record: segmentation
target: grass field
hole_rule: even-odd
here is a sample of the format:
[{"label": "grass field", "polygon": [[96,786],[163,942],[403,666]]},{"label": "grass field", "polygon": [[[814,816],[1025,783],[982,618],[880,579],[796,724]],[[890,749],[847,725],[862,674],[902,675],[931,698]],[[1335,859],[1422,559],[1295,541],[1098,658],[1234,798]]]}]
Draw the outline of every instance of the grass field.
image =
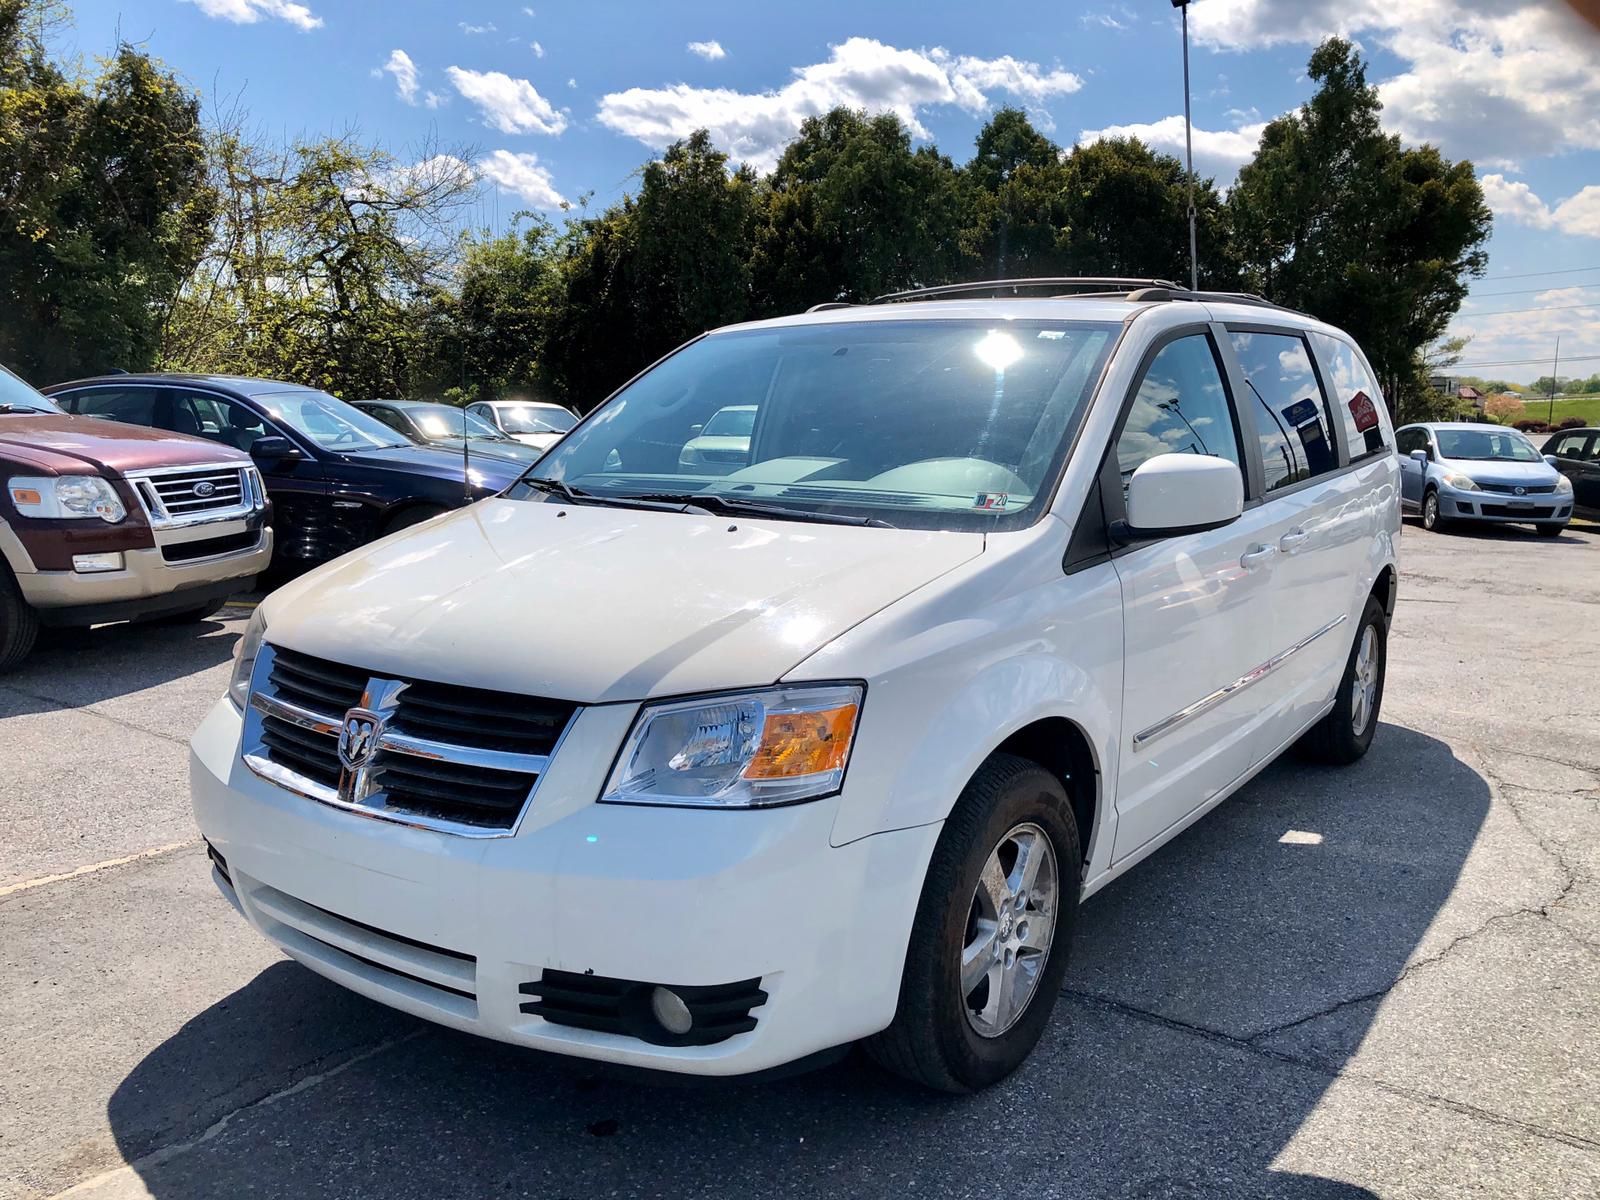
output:
[{"label": "grass field", "polygon": [[[1562,399],[1555,399],[1553,407],[1553,423],[1557,423],[1566,418],[1574,416],[1581,417],[1588,426],[1600,425],[1600,394]],[[1521,419],[1550,420],[1551,404],[1546,400],[1535,400],[1530,398],[1525,401],[1526,412]]]}]

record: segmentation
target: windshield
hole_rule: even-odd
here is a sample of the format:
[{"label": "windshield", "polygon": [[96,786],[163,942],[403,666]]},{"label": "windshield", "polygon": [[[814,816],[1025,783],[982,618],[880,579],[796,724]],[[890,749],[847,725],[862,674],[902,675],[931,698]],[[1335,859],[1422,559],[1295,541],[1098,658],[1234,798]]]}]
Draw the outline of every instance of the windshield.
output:
[{"label": "windshield", "polygon": [[505,430],[510,433],[532,434],[539,433],[566,433],[576,424],[576,417],[559,407],[525,406],[499,407],[498,415]]},{"label": "windshield", "polygon": [[[693,495],[752,501],[790,511],[881,520],[898,526],[980,530],[1029,524],[1038,516],[1118,327],[1099,323],[895,319],[735,331],[710,335],[689,345],[628,386],[539,461],[538,476],[610,498]],[[746,431],[730,444],[706,443],[721,417]]]},{"label": "windshield", "polygon": [[480,418],[448,405],[413,405],[405,410],[423,436],[430,440],[459,439],[466,436],[499,440],[507,440],[504,435]]},{"label": "windshield", "polygon": [[257,397],[272,416],[323,448],[337,452],[349,452],[377,448],[400,447],[411,444],[382,423],[344,402],[326,393],[309,388],[264,394]]},{"label": "windshield", "polygon": [[51,401],[4,367],[0,367],[0,411],[7,409],[48,413],[58,413],[63,411]]},{"label": "windshield", "polygon": [[1441,456],[1448,459],[1530,462],[1541,461],[1541,456],[1534,446],[1520,433],[1503,429],[1468,430],[1452,429],[1435,429],[1435,436],[1438,441]]}]

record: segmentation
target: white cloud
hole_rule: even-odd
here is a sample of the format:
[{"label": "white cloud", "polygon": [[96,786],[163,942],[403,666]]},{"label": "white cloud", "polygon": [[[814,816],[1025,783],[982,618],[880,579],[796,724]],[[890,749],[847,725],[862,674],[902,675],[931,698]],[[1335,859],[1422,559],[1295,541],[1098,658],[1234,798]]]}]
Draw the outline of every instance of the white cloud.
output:
[{"label": "white cloud", "polygon": [[785,144],[794,138],[803,120],[840,105],[896,114],[918,138],[930,136],[917,117],[920,109],[937,105],[955,105],[977,114],[989,108],[989,91],[1005,92],[1035,101],[1076,91],[1083,85],[1080,77],[1059,68],[1049,70],[1008,56],[991,60],[954,56],[942,49],[902,50],[868,38],[851,38],[833,47],[828,61],[796,68],[790,81],[779,89],[749,94],[726,88],[698,88],[682,83],[662,88],[633,88],[601,97],[599,121],[658,150],[700,128],[708,128],[714,141],[736,159],[767,169],[775,164]]},{"label": "white cloud", "polygon": [[534,9],[528,6],[523,6],[521,12],[527,17],[532,18],[536,16]]},{"label": "white cloud", "polygon": [[1569,235],[1600,238],[1600,186],[1590,185],[1552,207],[1543,200],[1524,182],[1508,180],[1501,174],[1489,174],[1480,179],[1486,201],[1497,216],[1523,225],[1542,230],[1556,230]]},{"label": "white cloud", "polygon": [[496,32],[497,28],[492,22],[479,25],[463,21],[458,23],[459,28],[468,36],[473,36]]},{"label": "white cloud", "polygon": [[1434,142],[1448,154],[1493,166],[1511,166],[1527,158],[1600,147],[1600,73],[1593,68],[1600,51],[1600,37],[1562,4],[1527,0],[1209,0],[1192,8],[1191,25],[1196,40],[1221,49],[1242,50],[1273,44],[1311,44],[1332,33],[1366,37],[1408,65],[1400,74],[1379,81],[1385,125],[1411,143]]},{"label": "white cloud", "polygon": [[719,42],[714,40],[707,41],[692,41],[687,44],[687,51],[708,61],[714,61],[726,57],[726,52]]},{"label": "white cloud", "polygon": [[538,163],[537,156],[531,153],[516,153],[500,148],[476,163],[477,172],[504,190],[513,193],[532,206],[546,210],[557,210],[567,203],[555,188],[549,171]]},{"label": "white cloud", "polygon": [[294,0],[188,0],[209,16],[243,24],[253,24],[265,17],[283,20],[303,30],[321,27],[324,22],[305,5]]},{"label": "white cloud", "polygon": [[567,81],[566,86],[571,89],[576,89],[578,85],[575,78],[569,78]]},{"label": "white cloud", "polygon": [[479,107],[486,124],[505,133],[535,133],[560,134],[567,126],[567,117],[550,104],[529,81],[513,78],[501,72],[478,72],[451,65],[447,70],[451,83],[462,96]]},{"label": "white cloud", "polygon": [[[1548,372],[1557,336],[1568,353],[1600,345],[1600,308],[1591,307],[1595,302],[1594,292],[1578,288],[1554,288],[1534,295],[1501,297],[1488,296],[1470,302],[1449,328],[1450,336],[1470,336],[1472,340],[1459,371],[1486,377],[1528,381]],[[1595,368],[1591,362],[1562,368],[1562,374],[1589,374]],[[1476,367],[1470,364],[1518,362],[1522,364]]]},{"label": "white cloud", "polygon": [[[1193,145],[1197,176],[1213,176],[1223,186],[1230,185],[1239,168],[1253,158],[1265,123],[1257,122],[1243,125],[1233,130],[1207,130],[1196,127],[1193,131]],[[1182,161],[1185,155],[1184,117],[1175,114],[1153,122],[1122,125],[1083,131],[1078,138],[1079,144],[1089,144],[1105,138],[1134,136],[1156,150],[1174,155]]]},{"label": "white cloud", "polygon": [[386,63],[374,73],[380,75],[386,72],[394,77],[397,96],[408,105],[416,105],[419,88],[418,81],[418,71],[413,61],[402,49],[394,49]]},{"label": "white cloud", "polygon": [[530,47],[536,57],[541,59],[545,57],[545,49],[539,41],[536,40],[530,43]]}]

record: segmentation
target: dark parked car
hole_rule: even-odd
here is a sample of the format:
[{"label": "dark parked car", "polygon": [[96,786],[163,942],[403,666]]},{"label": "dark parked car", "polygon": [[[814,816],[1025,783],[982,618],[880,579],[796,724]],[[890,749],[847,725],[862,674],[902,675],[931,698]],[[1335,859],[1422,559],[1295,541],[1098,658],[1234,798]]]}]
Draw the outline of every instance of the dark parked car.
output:
[{"label": "dark parked car", "polygon": [[192,435],[248,452],[259,468],[275,508],[274,526],[278,535],[274,567],[293,570],[328,560],[375,538],[503,490],[522,473],[521,466],[501,460],[474,461],[466,478],[460,454],[419,446],[329,393],[281,381],[218,376],[162,374],[124,374],[59,384],[44,390],[67,411]]},{"label": "dark parked car", "polygon": [[453,406],[435,402],[381,399],[353,402],[355,407],[416,442],[450,449],[459,457],[466,449],[469,459],[482,456],[504,460],[526,467],[539,458],[543,451],[516,440],[482,419]]},{"label": "dark parked car", "polygon": [[259,475],[247,455],[196,439],[69,416],[13,374],[0,367],[0,673],[24,659],[41,626],[83,626],[125,620],[198,621],[217,609],[232,592],[248,590],[271,556],[274,537]]},{"label": "dark parked car", "polygon": [[1556,468],[1572,483],[1576,514],[1600,521],[1600,427],[1565,430],[1552,435],[1543,446],[1542,454],[1555,459]]}]

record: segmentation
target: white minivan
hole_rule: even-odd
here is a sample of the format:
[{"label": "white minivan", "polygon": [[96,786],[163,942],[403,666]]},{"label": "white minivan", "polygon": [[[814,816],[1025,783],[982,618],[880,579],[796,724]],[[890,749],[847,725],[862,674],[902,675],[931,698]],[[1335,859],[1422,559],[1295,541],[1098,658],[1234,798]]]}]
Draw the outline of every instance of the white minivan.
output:
[{"label": "white minivan", "polygon": [[[1061,987],[1079,904],[1218,804],[1292,744],[1332,764],[1359,759],[1377,730],[1401,524],[1392,428],[1368,362],[1345,333],[1252,297],[1192,292],[1158,281],[1052,280],[945,288],[716,330],[672,353],[600,405],[507,492],[361,548],[271,594],[247,627],[229,689],[193,737],[192,794],[219,888],[252,925],[304,965],[370,998],[462,1031],[580,1057],[702,1075],[741,1075],[828,1054],[860,1040],[890,1069],[948,1092],[985,1087],[1018,1066],[1039,1038]],[[747,465],[700,473],[680,453],[713,414],[753,406]]]}]

